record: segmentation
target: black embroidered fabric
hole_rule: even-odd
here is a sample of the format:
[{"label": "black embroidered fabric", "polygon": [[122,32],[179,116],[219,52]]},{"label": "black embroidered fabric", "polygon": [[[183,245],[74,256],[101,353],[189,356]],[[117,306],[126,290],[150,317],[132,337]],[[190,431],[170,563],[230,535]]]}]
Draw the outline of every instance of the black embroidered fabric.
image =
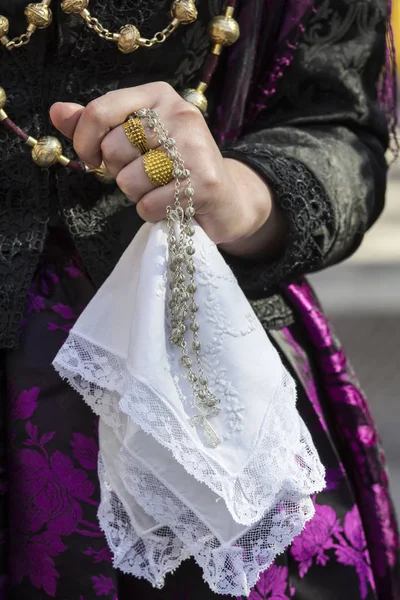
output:
[{"label": "black embroidered fabric", "polygon": [[[290,233],[284,254],[278,262],[233,260],[232,264],[246,292],[254,299],[271,296],[282,282],[341,260],[357,248],[367,227],[378,217],[384,202],[386,166],[384,154],[387,143],[387,125],[376,104],[375,83],[384,60],[386,0],[319,0],[317,13],[309,22],[292,65],[279,82],[276,93],[251,130],[230,148],[225,149],[226,154],[248,163],[266,178],[289,222]],[[83,174],[68,174],[63,168],[39,169],[33,163],[26,148],[13,135],[0,128],[0,347],[10,347],[16,344],[28,287],[48,235],[57,235],[58,226],[66,228],[92,279],[98,286],[102,283],[141,224],[135,210],[114,186],[106,186]],[[199,20],[194,25],[183,27],[162,48],[125,55],[87,29],[78,17],[66,17],[55,4],[54,26],[35,34],[29,47],[10,52],[0,48],[0,83],[8,93],[7,111],[18,124],[34,137],[56,134],[48,118],[48,108],[55,100],[70,100],[84,104],[110,90],[162,79],[180,90],[194,82],[208,52],[207,24],[213,16],[222,12],[224,0],[199,0]],[[145,36],[163,28],[169,20],[169,0],[92,0],[90,9],[105,25],[115,30],[127,22],[135,23]],[[26,27],[23,14],[26,0],[0,0],[0,13],[10,18],[12,35],[20,34]],[[218,72],[213,85],[212,106],[216,106],[221,92]],[[275,323],[286,324],[280,316],[288,310],[275,303]],[[63,140],[65,154],[73,156],[71,144]]]}]

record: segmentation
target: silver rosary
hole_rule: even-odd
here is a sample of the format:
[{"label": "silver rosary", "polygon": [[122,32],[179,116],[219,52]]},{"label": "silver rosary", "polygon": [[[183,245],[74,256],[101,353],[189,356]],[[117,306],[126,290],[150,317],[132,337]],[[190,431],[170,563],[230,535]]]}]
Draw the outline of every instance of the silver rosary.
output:
[{"label": "silver rosary", "polygon": [[[185,368],[193,394],[193,405],[199,413],[189,419],[191,426],[202,428],[206,442],[211,447],[215,449],[222,441],[208,420],[216,416],[220,413],[218,398],[209,389],[207,377],[205,376],[201,360],[201,344],[199,340],[199,325],[195,316],[199,308],[196,302],[195,266],[193,257],[196,252],[193,239],[195,232],[193,220],[195,213],[193,203],[194,191],[191,184],[190,173],[185,167],[183,159],[176,147],[176,143],[169,135],[156,110],[152,109],[140,109],[136,114],[157,136],[158,142],[173,164],[173,174],[175,182],[174,205],[167,207],[168,245],[169,254],[168,277],[171,298],[169,302],[171,330],[170,335],[170,343],[181,349],[181,363]],[[185,187],[184,194],[187,204],[185,211],[181,204],[182,185]]]}]

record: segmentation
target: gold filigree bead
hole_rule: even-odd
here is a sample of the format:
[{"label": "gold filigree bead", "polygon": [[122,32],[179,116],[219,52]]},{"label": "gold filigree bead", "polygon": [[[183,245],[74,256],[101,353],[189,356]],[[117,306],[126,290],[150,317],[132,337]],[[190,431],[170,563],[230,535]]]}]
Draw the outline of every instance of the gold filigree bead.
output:
[{"label": "gold filigree bead", "polygon": [[33,148],[32,153],[32,157],[35,163],[40,167],[50,167],[56,163],[57,163],[62,154],[62,146],[60,142],[57,138],[51,136],[47,136],[39,139],[37,143]]},{"label": "gold filigree bead", "polygon": [[39,29],[43,29],[49,27],[52,22],[52,13],[49,7],[42,4],[29,4],[25,10],[25,16],[29,24],[34,26]]},{"label": "gold filigree bead", "polygon": [[192,88],[193,89],[187,89],[183,91],[182,96],[185,100],[191,103],[195,106],[200,110],[202,114],[206,113],[208,106],[208,102],[206,97],[204,93],[200,90]]},{"label": "gold filigree bead", "polygon": [[197,19],[198,13],[197,9],[193,0],[175,0],[171,7],[171,17],[178,19],[181,24],[189,24],[193,22]]},{"label": "gold filigree bead", "polygon": [[216,16],[209,24],[208,32],[211,39],[215,44],[219,44],[223,46],[229,46],[234,44],[240,37],[240,30],[238,22],[230,16]]},{"label": "gold filigree bead", "polygon": [[62,10],[67,14],[78,14],[87,8],[89,4],[89,0],[63,0],[61,4]]},{"label": "gold filigree bead", "polygon": [[9,22],[7,18],[5,16],[1,15],[0,16],[0,38],[1,38],[7,35],[9,31]]},{"label": "gold filigree bead", "polygon": [[5,90],[1,87],[0,88],[0,110],[3,109],[6,103],[7,97]]},{"label": "gold filigree bead", "polygon": [[139,47],[138,42],[140,37],[140,33],[138,29],[133,25],[127,24],[120,29],[118,40],[118,48],[122,53],[126,54],[130,53],[134,51]]}]

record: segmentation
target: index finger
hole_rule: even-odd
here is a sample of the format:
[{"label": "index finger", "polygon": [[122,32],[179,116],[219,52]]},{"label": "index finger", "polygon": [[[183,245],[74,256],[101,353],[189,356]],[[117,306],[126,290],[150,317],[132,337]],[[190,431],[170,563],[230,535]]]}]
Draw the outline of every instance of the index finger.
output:
[{"label": "index finger", "polygon": [[129,115],[143,108],[157,108],[161,102],[173,103],[174,97],[179,97],[172,87],[163,82],[159,82],[115,91],[109,93],[89,103],[80,116],[75,128],[73,135],[74,148],[82,160],[88,164],[99,167],[102,161],[101,148],[102,140],[110,131],[124,122]]}]

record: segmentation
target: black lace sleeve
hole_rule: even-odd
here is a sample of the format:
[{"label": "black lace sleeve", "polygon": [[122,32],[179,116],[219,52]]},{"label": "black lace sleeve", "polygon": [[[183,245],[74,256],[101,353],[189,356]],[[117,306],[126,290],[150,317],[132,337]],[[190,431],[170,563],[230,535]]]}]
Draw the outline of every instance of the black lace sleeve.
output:
[{"label": "black lace sleeve", "polygon": [[272,188],[275,200],[284,212],[290,225],[286,249],[280,260],[273,263],[267,260],[258,263],[234,259],[230,261],[244,289],[254,295],[268,291],[296,276],[319,270],[346,258],[358,248],[365,232],[379,216],[384,204],[387,166],[385,159],[388,137],[386,120],[378,107],[376,96],[377,83],[384,60],[387,13],[386,0],[366,0],[359,2],[340,0],[323,0],[319,4],[317,13],[308,24],[293,63],[283,79],[273,101],[261,116],[253,130],[231,148],[225,150],[224,155],[247,163],[263,176]]}]

